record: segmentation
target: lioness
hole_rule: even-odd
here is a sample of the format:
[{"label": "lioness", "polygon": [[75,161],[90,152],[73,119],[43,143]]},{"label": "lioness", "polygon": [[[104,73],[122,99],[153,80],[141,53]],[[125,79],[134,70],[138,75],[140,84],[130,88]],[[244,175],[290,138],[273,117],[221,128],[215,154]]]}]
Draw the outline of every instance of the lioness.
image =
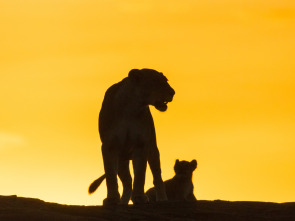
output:
[{"label": "lioness", "polygon": [[[192,162],[184,161],[180,161],[177,159],[174,166],[175,176],[171,179],[168,180],[164,182],[165,187],[168,200],[171,201],[196,201],[196,197],[194,195],[193,190],[194,188],[192,180],[192,176],[193,172],[197,167],[197,161],[195,160],[190,161]],[[149,201],[153,202],[156,201],[156,195],[155,188],[150,188],[146,193],[149,199]]]},{"label": "lioness", "polygon": [[[151,69],[132,69],[127,77],[120,82],[115,84],[106,91],[99,117],[99,131],[102,144],[102,152],[104,164],[105,175],[99,178],[92,183],[89,188],[89,193],[93,193],[105,177],[107,185],[107,197],[103,202],[104,205],[109,205],[121,203],[128,204],[130,197],[134,204],[143,203],[149,201],[144,192],[145,177],[147,162],[149,163],[153,176],[153,180],[156,191],[156,199],[160,201],[168,200],[161,175],[159,152],[157,147],[155,129],[153,119],[148,105],[152,105],[158,110],[163,112],[167,110],[167,103],[172,101],[175,91],[170,86],[166,77],[161,73]],[[123,193],[121,199],[118,191],[117,174],[121,180],[123,185]],[[132,180],[129,169],[129,160],[132,160],[134,172],[134,182],[132,191]]]}]

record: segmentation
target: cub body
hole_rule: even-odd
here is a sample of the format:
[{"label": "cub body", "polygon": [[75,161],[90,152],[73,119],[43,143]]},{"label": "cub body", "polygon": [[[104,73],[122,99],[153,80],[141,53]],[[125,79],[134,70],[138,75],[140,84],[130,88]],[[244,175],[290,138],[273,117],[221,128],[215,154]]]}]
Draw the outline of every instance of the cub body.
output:
[{"label": "cub body", "polygon": [[[197,168],[197,162],[196,160],[192,160],[191,162],[186,161],[182,161],[176,160],[174,167],[175,175],[173,178],[168,180],[164,182],[164,184],[166,191],[167,197],[169,201],[195,201],[197,200],[193,192],[194,188],[192,180],[193,171]],[[149,189],[146,193],[148,197],[150,202],[155,202],[156,200],[156,194],[155,189],[154,187]]]}]

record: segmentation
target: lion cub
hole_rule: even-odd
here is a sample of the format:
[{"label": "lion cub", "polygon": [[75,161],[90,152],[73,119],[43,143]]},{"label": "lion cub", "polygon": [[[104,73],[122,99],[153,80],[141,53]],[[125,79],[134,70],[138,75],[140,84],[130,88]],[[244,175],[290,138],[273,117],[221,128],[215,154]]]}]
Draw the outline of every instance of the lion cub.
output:
[{"label": "lion cub", "polygon": [[[180,161],[177,159],[174,166],[175,175],[173,178],[168,180],[164,182],[165,187],[168,200],[171,201],[195,201],[197,200],[195,196],[194,195],[193,190],[194,188],[192,180],[193,171],[197,168],[197,161],[195,160],[190,161],[192,162],[184,161]],[[156,194],[155,189],[154,187],[149,189],[146,193],[148,197],[150,202],[155,202],[156,200]]]}]

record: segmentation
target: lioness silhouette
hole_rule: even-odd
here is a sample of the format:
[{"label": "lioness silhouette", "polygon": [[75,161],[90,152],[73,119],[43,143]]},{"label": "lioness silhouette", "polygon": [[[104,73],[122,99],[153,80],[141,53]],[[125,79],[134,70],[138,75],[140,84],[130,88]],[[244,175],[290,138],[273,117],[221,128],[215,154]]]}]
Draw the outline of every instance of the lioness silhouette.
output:
[{"label": "lioness silhouette", "polygon": [[[161,201],[167,200],[167,198],[161,174],[161,170],[159,152],[156,141],[156,136],[154,124],[149,105],[153,106],[158,110],[163,112],[167,110],[167,103],[172,101],[175,92],[172,87],[168,84],[167,79],[162,73],[151,69],[134,69],[129,72],[128,77],[124,78],[121,82],[115,84],[106,91],[99,117],[99,131],[102,144],[102,153],[103,157],[105,174],[93,182],[89,188],[89,193],[94,192],[103,180],[106,177],[107,191],[107,198],[103,200],[103,205],[128,204],[130,197],[134,204],[146,203],[148,199],[144,192],[145,176],[148,161],[153,175],[153,181],[156,193],[156,200]],[[121,199],[118,191],[117,174],[121,180],[123,185],[123,193]],[[129,168],[129,160],[132,160],[134,172],[134,180],[132,189],[132,180]]]}]

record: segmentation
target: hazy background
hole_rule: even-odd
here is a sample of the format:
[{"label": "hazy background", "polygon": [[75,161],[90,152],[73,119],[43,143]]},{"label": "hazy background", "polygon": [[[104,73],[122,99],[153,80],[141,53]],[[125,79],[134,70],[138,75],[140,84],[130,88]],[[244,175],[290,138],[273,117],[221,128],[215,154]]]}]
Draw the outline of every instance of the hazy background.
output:
[{"label": "hazy background", "polygon": [[[150,0],[128,0],[124,1],[106,0],[0,0],[0,195],[16,194],[20,196],[40,198],[47,201],[70,204],[101,204],[106,195],[105,181],[94,195],[88,196],[87,190],[90,183],[104,172],[97,125],[98,115],[106,88],[126,77],[131,68],[152,68],[164,73],[176,91],[175,100],[169,105],[167,113],[161,113],[152,108],[162,163],[163,179],[169,179],[174,175],[173,166],[176,159],[189,160],[196,159],[199,164],[194,174],[195,194],[198,199],[251,200],[283,202],[295,200],[295,101],[295,2],[291,0],[197,0],[168,1]],[[146,189],[152,186],[151,172],[148,167]]]}]

